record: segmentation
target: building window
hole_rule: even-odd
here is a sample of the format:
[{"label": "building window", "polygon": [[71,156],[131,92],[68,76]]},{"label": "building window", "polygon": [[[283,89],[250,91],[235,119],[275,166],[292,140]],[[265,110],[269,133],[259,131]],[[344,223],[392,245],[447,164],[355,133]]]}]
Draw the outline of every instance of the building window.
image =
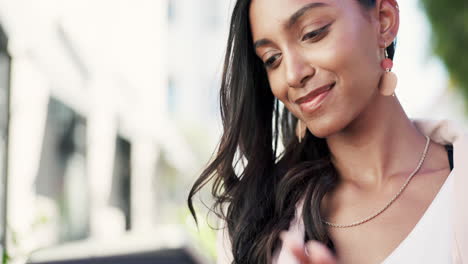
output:
[{"label": "building window", "polygon": [[175,20],[175,5],[174,1],[176,0],[168,0],[167,9],[167,15],[169,23],[173,23]]},{"label": "building window", "polygon": [[88,181],[86,171],[86,120],[66,105],[54,99],[49,100],[47,118],[45,132],[43,140],[40,164],[35,184],[37,194],[48,198],[53,201],[59,213],[59,219],[52,219],[58,224],[57,228],[58,232],[57,242],[62,243],[84,239],[89,236],[90,213]]},{"label": "building window", "polygon": [[119,135],[116,140],[116,147],[114,159],[114,163],[112,183],[109,205],[119,208],[125,216],[125,226],[126,230],[131,230],[131,146],[130,142],[126,140]]}]

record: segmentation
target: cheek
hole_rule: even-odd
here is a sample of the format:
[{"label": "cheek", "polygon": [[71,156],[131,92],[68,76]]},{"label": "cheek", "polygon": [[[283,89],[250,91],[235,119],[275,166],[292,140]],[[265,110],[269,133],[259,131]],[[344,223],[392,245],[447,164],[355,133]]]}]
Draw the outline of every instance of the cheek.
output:
[{"label": "cheek", "polygon": [[288,87],[282,79],[280,78],[279,73],[275,73],[273,74],[269,74],[268,77],[271,89],[272,92],[274,96],[284,103],[288,102]]},{"label": "cheek", "polygon": [[294,103],[290,101],[289,94],[288,96],[288,91],[289,87],[285,84],[283,83],[286,83],[279,78],[276,81],[275,78],[271,76],[269,76],[269,78],[271,90],[274,96],[291,112],[296,116],[299,116],[300,114],[296,108]]},{"label": "cheek", "polygon": [[332,72],[337,80],[339,89],[341,86],[341,93],[347,96],[359,95],[374,87],[375,82],[375,77],[378,76],[379,65],[374,52],[375,48],[372,41],[372,37],[363,30],[358,30],[354,27],[346,26],[345,28],[342,24],[340,29],[337,29],[321,50],[319,59],[324,70]]},{"label": "cheek", "polygon": [[[356,66],[360,63],[361,59],[358,53],[361,48],[357,42],[359,41],[353,33],[349,32],[334,32],[329,40],[320,52],[320,60],[324,68],[335,73],[336,75],[347,74],[348,72],[357,70]],[[346,43],[345,45],[342,43]]]}]

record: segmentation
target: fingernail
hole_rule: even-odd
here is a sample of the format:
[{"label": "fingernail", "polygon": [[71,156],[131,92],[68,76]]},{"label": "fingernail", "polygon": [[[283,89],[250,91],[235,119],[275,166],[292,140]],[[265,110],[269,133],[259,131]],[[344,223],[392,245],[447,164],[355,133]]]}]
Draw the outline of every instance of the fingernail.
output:
[{"label": "fingernail", "polygon": [[287,233],[289,232],[283,231],[282,231],[279,236],[283,243],[284,244],[289,244],[291,243],[291,239],[289,234]]},{"label": "fingernail", "polygon": [[283,240],[283,241],[288,239],[288,235],[286,231],[281,231],[279,235],[280,239]]},{"label": "fingernail", "polygon": [[310,256],[308,247],[306,246],[305,245],[304,250],[306,256]]}]

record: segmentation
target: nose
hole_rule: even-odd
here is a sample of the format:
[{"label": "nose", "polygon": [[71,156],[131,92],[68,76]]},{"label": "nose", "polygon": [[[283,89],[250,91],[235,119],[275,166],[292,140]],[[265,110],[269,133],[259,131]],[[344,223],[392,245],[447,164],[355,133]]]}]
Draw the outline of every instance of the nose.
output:
[{"label": "nose", "polygon": [[294,88],[300,88],[304,87],[306,83],[315,73],[315,69],[306,59],[303,55],[297,52],[289,52],[288,55],[283,54],[283,60],[285,60],[286,66],[286,78],[288,86]]}]

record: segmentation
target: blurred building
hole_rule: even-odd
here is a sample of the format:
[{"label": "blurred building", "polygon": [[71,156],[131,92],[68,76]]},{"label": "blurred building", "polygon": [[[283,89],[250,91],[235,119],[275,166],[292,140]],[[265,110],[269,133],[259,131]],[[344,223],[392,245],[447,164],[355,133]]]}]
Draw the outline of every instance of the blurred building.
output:
[{"label": "blurred building", "polygon": [[[186,199],[188,189],[209,158],[219,138],[220,128],[217,92],[220,80],[230,12],[235,1],[224,0],[0,0],[0,26],[6,34],[0,34],[0,158],[6,157],[7,92],[11,90],[11,112],[9,152],[8,213],[8,249],[15,263],[23,263],[31,252],[40,248],[51,247],[45,252],[36,252],[37,260],[46,262],[49,257],[59,260],[91,254],[147,251],[167,247],[191,247],[189,235],[180,226],[187,216]],[[433,74],[413,58],[414,50],[421,50],[419,41],[411,39],[415,31],[406,26],[402,28],[397,55],[396,71],[404,85],[413,88],[396,90],[410,115],[432,117],[435,108],[440,118],[464,119],[461,114],[463,102],[454,107],[452,91],[445,92],[446,80],[442,77],[432,78]],[[401,3],[402,17],[409,19],[405,25],[419,25],[420,17],[412,15],[410,5],[416,5],[414,0]],[[435,88],[431,95],[427,90],[431,82]],[[0,180],[5,176],[2,167]]]},{"label": "blurred building", "polygon": [[181,219],[174,219],[185,204],[188,188],[214,148],[219,131],[217,93],[228,12],[228,1],[212,0],[195,1],[187,0],[98,0],[0,0],[0,25],[4,28],[9,42],[8,51],[12,58],[11,85],[10,169],[8,188],[8,224],[9,252],[17,263],[23,262],[32,250],[49,246],[70,245],[79,241],[108,241],[125,237],[164,247],[166,241],[185,241],[184,232],[174,231],[176,238],[160,230],[178,230],[177,226],[165,228],[171,223],[178,223]]}]

